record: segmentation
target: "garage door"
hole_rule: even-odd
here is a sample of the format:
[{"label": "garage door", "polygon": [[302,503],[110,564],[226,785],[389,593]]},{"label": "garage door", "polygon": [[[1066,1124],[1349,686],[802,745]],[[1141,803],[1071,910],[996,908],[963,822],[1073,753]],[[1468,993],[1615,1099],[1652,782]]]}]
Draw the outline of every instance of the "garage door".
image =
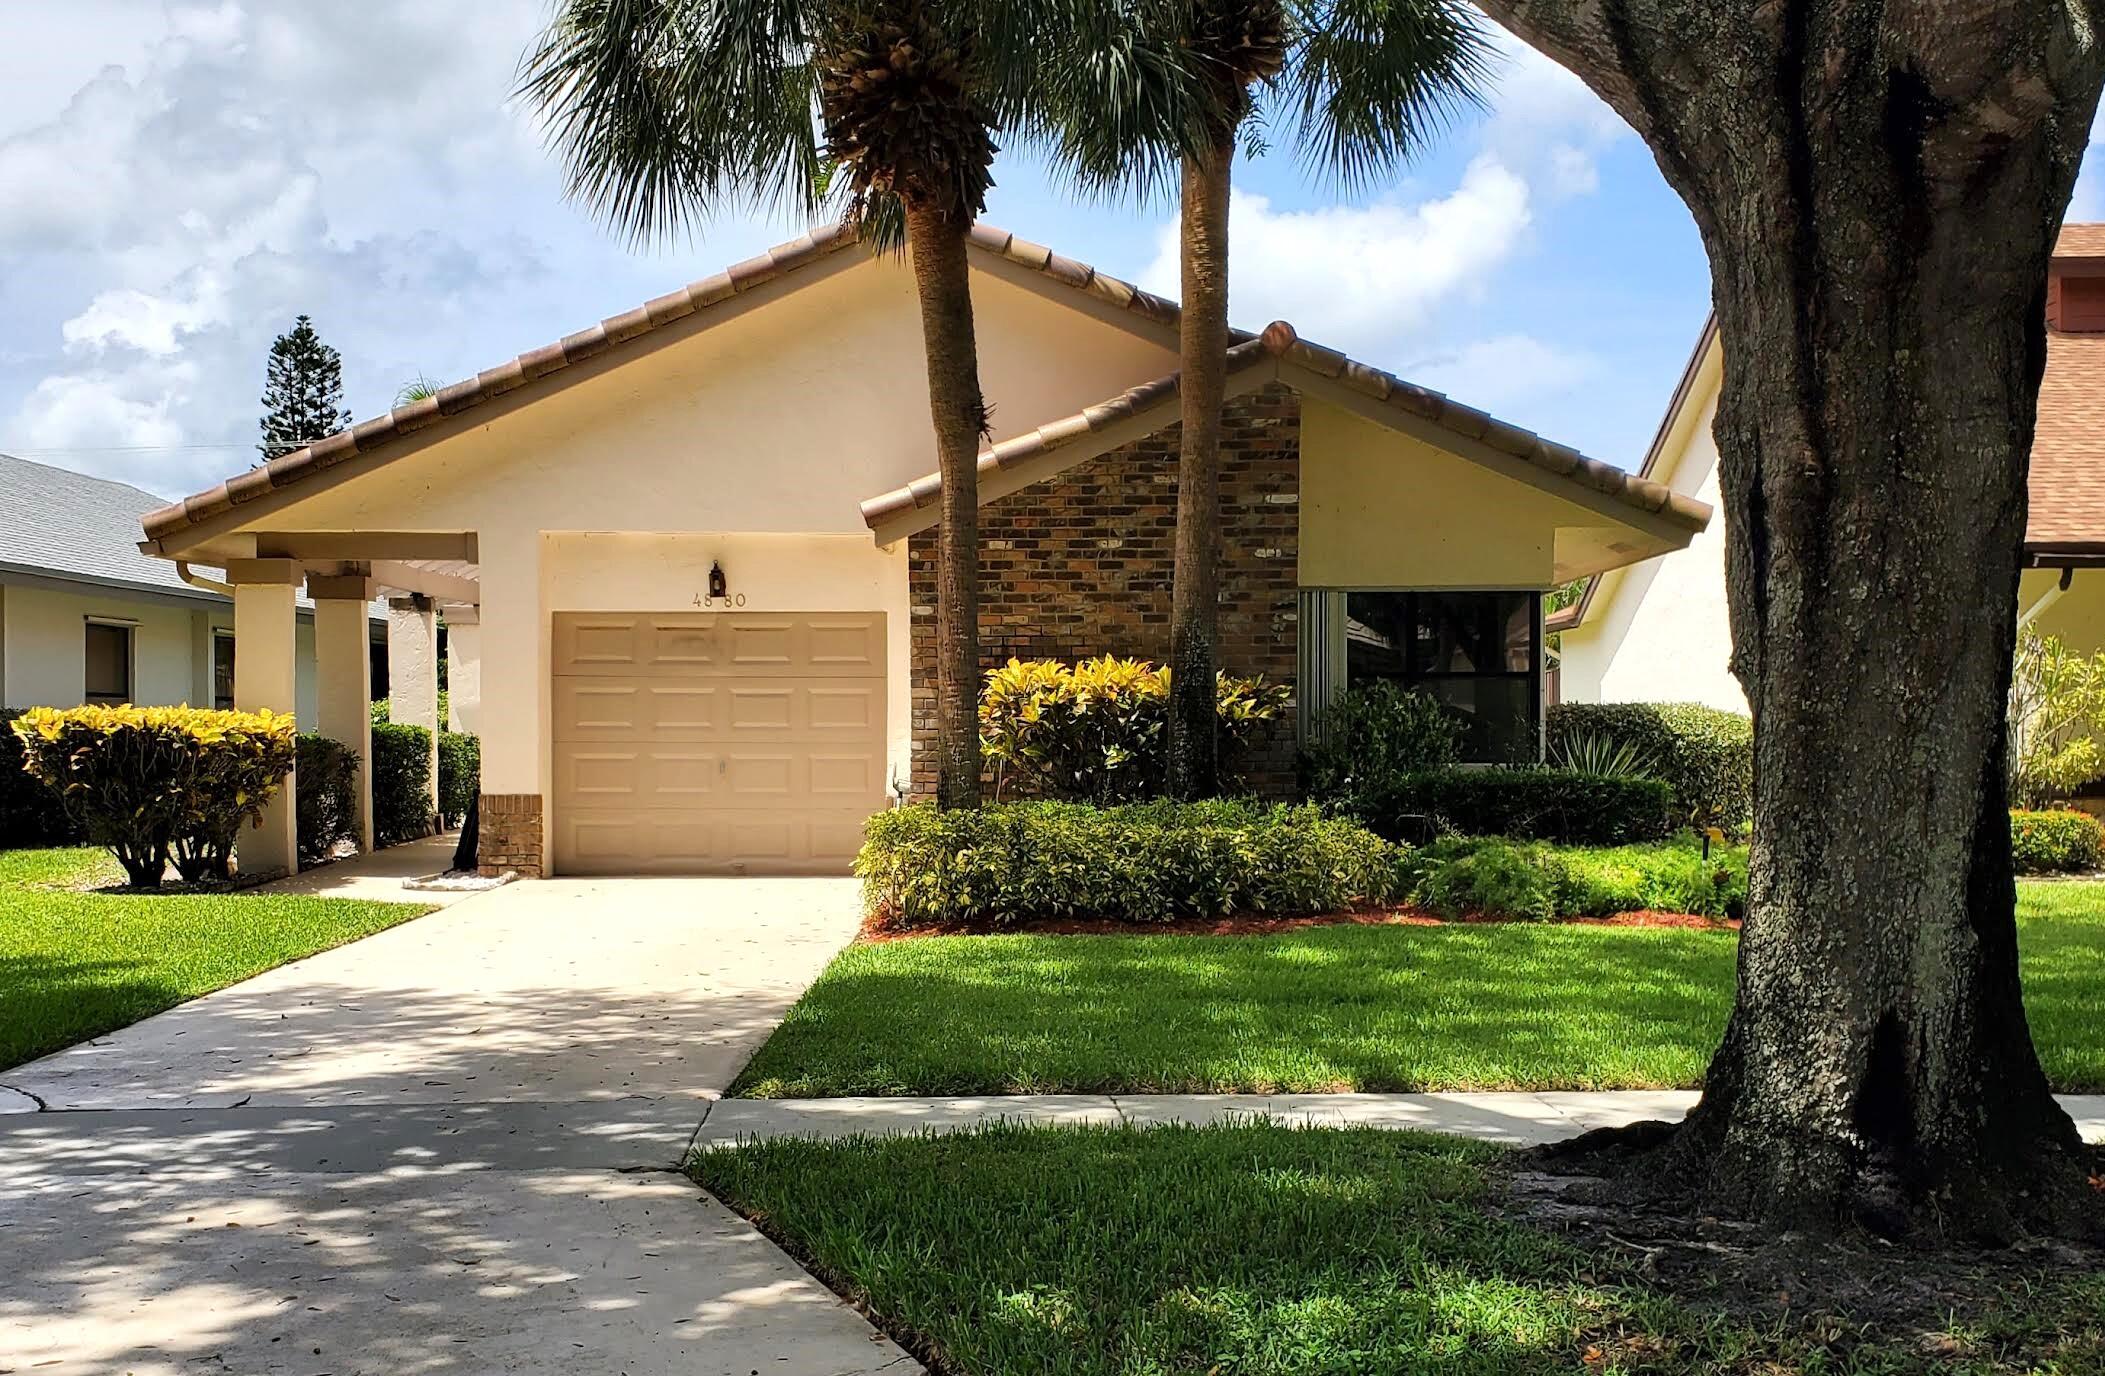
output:
[{"label": "garage door", "polygon": [[885,619],[883,613],[562,613],[555,616],[553,667],[554,842],[558,873],[846,873],[859,846],[863,822],[885,804]]}]

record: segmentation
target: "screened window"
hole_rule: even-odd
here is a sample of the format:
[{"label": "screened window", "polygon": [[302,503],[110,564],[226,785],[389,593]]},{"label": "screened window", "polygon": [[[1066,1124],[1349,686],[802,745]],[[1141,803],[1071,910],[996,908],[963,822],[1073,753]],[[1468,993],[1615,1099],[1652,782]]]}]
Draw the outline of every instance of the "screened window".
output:
[{"label": "screened window", "polygon": [[111,705],[128,703],[133,695],[132,672],[132,627],[99,622],[86,622],[85,627],[85,698],[89,703]]},{"label": "screened window", "polygon": [[1463,757],[1474,762],[1524,762],[1539,757],[1540,594],[1532,591],[1460,592],[1368,592],[1348,592],[1343,599],[1345,686],[1372,680],[1397,680],[1444,703],[1463,726]]},{"label": "screened window", "polygon": [[214,706],[222,711],[234,708],[235,676],[235,638],[231,634],[215,633],[212,643],[213,660],[212,665]]}]

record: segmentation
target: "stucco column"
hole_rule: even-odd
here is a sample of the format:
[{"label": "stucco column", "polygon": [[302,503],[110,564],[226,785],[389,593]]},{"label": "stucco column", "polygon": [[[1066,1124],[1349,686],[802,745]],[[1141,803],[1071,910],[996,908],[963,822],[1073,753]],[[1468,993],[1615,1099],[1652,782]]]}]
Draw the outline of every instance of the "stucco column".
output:
[{"label": "stucco column", "polygon": [[355,761],[356,777],[354,792],[359,849],[369,853],[374,847],[372,795],[371,666],[368,610],[373,594],[373,581],[366,576],[309,576],[308,593],[315,603],[315,650],[317,685],[317,731],[349,748]]},{"label": "stucco column", "polygon": [[389,720],[393,723],[423,727],[432,734],[427,813],[435,817],[438,809],[437,774],[437,735],[440,725],[437,708],[438,674],[437,620],[434,605],[428,597],[420,595],[389,600],[388,631]]},{"label": "stucco column", "polygon": [[[234,590],[236,646],[234,698],[237,711],[294,713],[296,702],[296,594],[302,571],[298,562],[286,559],[229,560],[225,573]],[[250,875],[276,870],[297,871],[296,774],[288,772],[279,793],[264,807],[260,826],[241,829],[236,848],[239,871]]]},{"label": "stucco column", "polygon": [[481,629],[479,607],[449,604],[443,608],[442,617],[446,630],[448,673],[449,730],[465,734],[479,734],[481,691]]},{"label": "stucco column", "polygon": [[548,620],[543,584],[541,532],[499,528],[478,532],[481,597],[478,640],[483,680],[502,689],[483,695],[478,706],[482,769],[479,820],[479,866],[486,875],[513,870],[536,878],[548,872],[547,760]]}]

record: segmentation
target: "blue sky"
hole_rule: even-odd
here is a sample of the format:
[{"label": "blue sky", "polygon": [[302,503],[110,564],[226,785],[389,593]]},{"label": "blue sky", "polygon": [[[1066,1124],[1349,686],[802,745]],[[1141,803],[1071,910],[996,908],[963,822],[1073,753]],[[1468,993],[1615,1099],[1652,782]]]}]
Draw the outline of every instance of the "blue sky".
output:
[{"label": "blue sky", "polygon": [[[788,238],[799,227],[738,213],[721,216],[694,242],[636,250],[563,201],[559,172],[529,115],[507,101],[517,57],[546,13],[541,0],[478,0],[475,24],[424,0],[75,0],[0,6],[0,450],[181,494],[248,466],[268,342],[304,310],[343,355],[348,405],[364,418],[418,373],[450,382]],[[1231,297],[1239,325],[1285,317],[1308,336],[1617,463],[1638,462],[1707,309],[1707,270],[1694,226],[1638,139],[1566,73],[1511,41],[1489,115],[1454,129],[1395,184],[1353,201],[1306,181],[1286,149],[1238,168]],[[1174,296],[1169,207],[1079,203],[1027,159],[1003,157],[988,220]],[[2073,215],[2100,211],[2086,185]]]}]

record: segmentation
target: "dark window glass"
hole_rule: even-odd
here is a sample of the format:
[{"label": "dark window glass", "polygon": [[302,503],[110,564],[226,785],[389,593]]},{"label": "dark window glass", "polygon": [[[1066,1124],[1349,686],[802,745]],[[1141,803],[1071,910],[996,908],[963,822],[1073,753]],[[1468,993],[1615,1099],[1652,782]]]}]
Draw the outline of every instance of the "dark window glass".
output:
[{"label": "dark window glass", "polygon": [[1536,592],[1348,592],[1345,622],[1347,683],[1383,679],[1404,682],[1446,704],[1463,726],[1463,757],[1476,762],[1524,762],[1537,758],[1539,702]]},{"label": "dark window glass", "polygon": [[213,638],[213,682],[214,706],[224,711],[234,707],[235,660],[235,639],[232,635],[216,634]]},{"label": "dark window glass", "polygon": [[132,668],[131,642],[132,632],[129,627],[90,622],[85,624],[85,696],[88,702],[99,704],[122,704],[130,701],[132,694],[131,672]]}]

